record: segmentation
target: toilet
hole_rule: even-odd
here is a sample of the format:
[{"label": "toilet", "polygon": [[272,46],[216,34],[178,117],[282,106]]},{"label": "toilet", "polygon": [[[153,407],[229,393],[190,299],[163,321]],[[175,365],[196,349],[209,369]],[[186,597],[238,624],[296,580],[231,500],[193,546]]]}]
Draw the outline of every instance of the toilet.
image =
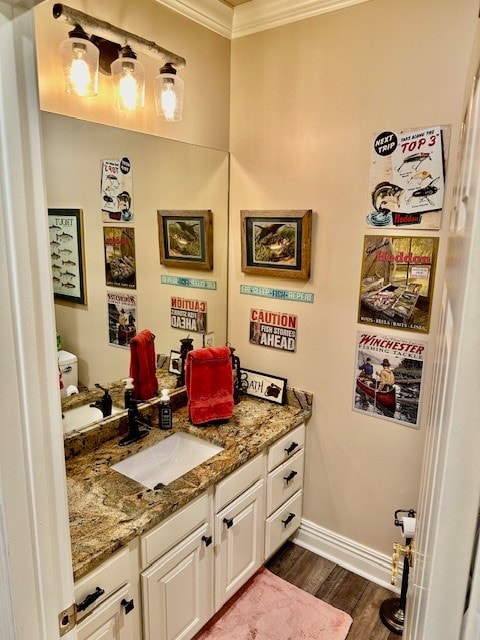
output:
[{"label": "toilet", "polygon": [[62,375],[63,388],[61,390],[61,396],[64,397],[67,395],[67,389],[71,386],[78,387],[78,377],[77,356],[64,350],[58,350],[57,354],[59,365]]}]

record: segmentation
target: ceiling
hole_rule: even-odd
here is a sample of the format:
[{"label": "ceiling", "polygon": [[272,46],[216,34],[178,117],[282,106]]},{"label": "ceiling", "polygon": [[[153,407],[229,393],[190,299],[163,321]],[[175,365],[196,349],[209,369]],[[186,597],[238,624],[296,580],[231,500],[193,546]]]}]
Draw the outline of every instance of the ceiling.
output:
[{"label": "ceiling", "polygon": [[251,0],[220,0],[218,1],[223,2],[228,5],[232,7],[239,6],[237,5],[243,4],[247,2],[251,2]]}]

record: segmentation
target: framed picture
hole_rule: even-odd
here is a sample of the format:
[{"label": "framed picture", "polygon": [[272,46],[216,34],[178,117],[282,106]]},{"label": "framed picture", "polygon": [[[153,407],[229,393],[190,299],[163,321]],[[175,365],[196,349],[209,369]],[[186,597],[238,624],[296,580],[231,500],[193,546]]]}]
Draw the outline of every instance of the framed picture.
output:
[{"label": "framed picture", "polygon": [[158,219],[160,254],[160,262],[166,266],[197,269],[208,270],[213,270],[213,228],[212,213],[209,209],[204,211],[158,211]]},{"label": "framed picture", "polygon": [[169,367],[168,371],[173,374],[180,375],[181,371],[181,363],[180,356],[181,356],[180,352],[175,350],[171,350],[170,353],[169,363]]},{"label": "framed picture", "polygon": [[307,280],[310,276],[312,210],[294,210],[292,211],[241,211],[242,261],[242,271],[249,274],[294,278]]},{"label": "framed picture", "polygon": [[241,367],[241,386],[243,391],[249,395],[268,400],[275,403],[283,405],[285,401],[287,385],[287,379],[247,369]]},{"label": "framed picture", "polygon": [[56,299],[86,305],[86,299],[84,261],[83,220],[81,209],[48,209],[49,232],[50,238],[50,250],[54,297]]}]

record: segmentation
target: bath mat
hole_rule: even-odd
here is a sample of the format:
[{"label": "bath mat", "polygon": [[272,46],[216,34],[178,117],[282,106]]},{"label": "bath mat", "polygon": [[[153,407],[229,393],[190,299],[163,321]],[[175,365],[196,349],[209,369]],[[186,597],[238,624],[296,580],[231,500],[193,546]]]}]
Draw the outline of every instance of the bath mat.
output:
[{"label": "bath mat", "polygon": [[194,639],[196,640],[345,640],[352,622],[350,616],[289,583],[263,568],[235,595],[203,630]]}]

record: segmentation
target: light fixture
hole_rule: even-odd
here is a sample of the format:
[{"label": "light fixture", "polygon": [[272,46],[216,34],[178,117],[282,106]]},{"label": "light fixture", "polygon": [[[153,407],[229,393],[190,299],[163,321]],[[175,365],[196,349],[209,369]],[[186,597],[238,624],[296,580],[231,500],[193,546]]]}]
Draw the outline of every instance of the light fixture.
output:
[{"label": "light fixture", "polygon": [[145,69],[143,64],[137,61],[137,57],[129,45],[125,45],[119,52],[119,57],[111,63],[111,69],[116,107],[123,110],[134,111],[138,110],[144,107],[145,86]]},{"label": "light fixture", "polygon": [[[156,43],[60,3],[54,3],[52,11],[54,19],[60,19],[75,27],[67,41],[62,44],[62,57],[64,47],[68,51],[70,59],[75,55],[78,62],[73,73],[72,63],[68,67],[70,76],[78,76],[75,89],[72,80],[66,81],[66,91],[78,95],[96,95],[98,83],[98,63],[102,72],[112,75],[116,107],[121,109],[133,111],[143,108],[145,91],[145,68],[137,59],[137,55],[132,51],[131,46],[138,52],[161,60],[164,66],[160,70],[160,74],[155,80],[155,97],[157,113],[170,122],[182,119],[183,97],[183,81],[176,75],[177,69],[185,66],[186,62],[184,58],[162,47]],[[89,71],[89,53],[92,47],[95,52],[97,72]],[[95,90],[91,90],[89,82],[93,77]],[[92,34],[89,39],[83,28]]]},{"label": "light fixture", "polygon": [[158,75],[154,81],[154,85],[156,112],[157,116],[163,117],[167,121],[173,122],[181,120],[183,115],[183,105],[184,83],[182,79],[177,74],[176,70],[169,61],[160,70]]},{"label": "light fixture", "polygon": [[81,26],[78,23],[73,30],[69,32],[69,38],[62,42],[60,48],[62,60],[65,84],[65,91],[69,94],[83,97],[97,95],[98,87],[99,50],[91,41]]}]

